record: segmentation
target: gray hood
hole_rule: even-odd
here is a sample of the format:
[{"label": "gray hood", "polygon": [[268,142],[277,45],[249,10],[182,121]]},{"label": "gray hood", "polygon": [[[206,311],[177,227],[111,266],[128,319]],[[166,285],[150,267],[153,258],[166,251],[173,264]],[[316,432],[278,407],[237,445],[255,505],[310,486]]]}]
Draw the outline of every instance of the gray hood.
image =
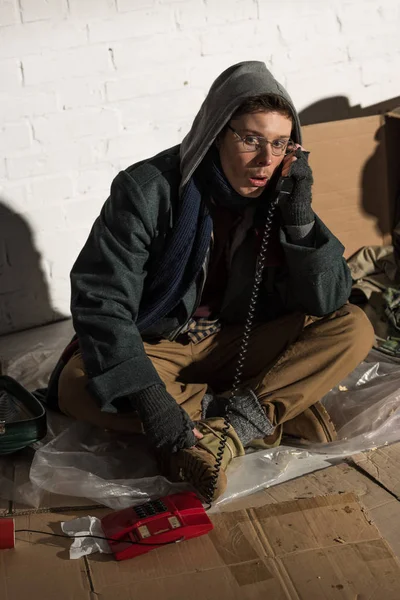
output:
[{"label": "gray hood", "polygon": [[301,131],[299,118],[292,101],[285,89],[280,85],[268,70],[263,62],[257,61],[245,61],[232,66],[225,70],[213,83],[197,115],[189,132],[182,141],[180,149],[181,169],[182,176],[181,187],[185,185],[202,160],[218,134],[230,119],[232,115],[244,101],[248,97],[264,94],[274,94],[283,97],[289,104],[292,110],[294,123],[292,133],[292,140],[301,144]]}]

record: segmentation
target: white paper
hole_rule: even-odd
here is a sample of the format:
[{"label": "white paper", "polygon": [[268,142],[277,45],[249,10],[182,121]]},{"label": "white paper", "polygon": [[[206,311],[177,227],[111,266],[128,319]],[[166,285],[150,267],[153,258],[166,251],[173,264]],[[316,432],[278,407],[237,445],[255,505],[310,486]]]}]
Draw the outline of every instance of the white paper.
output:
[{"label": "white paper", "polygon": [[[101,522],[98,518],[90,516],[85,516],[61,523],[62,531],[68,535],[75,538],[70,548],[70,559],[77,559],[82,557],[82,556],[97,552],[104,553],[112,553],[108,542],[104,539],[100,539],[89,536],[95,536],[104,537],[104,533],[101,526]],[[75,537],[77,536],[86,536],[84,537]]]}]

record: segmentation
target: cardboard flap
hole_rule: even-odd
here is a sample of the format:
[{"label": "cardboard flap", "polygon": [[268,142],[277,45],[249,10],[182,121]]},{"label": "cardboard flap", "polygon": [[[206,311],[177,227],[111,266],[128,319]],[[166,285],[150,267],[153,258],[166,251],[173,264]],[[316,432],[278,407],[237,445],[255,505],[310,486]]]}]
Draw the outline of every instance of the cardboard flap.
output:
[{"label": "cardboard flap", "polygon": [[363,246],[388,244],[391,240],[392,218],[392,202],[388,194],[386,148],[386,141],[383,117],[379,115],[354,119],[310,125],[303,128],[304,138],[303,145],[310,153],[310,163],[314,175],[313,198],[313,208],[328,227],[340,240],[346,248],[345,256],[349,257]]}]

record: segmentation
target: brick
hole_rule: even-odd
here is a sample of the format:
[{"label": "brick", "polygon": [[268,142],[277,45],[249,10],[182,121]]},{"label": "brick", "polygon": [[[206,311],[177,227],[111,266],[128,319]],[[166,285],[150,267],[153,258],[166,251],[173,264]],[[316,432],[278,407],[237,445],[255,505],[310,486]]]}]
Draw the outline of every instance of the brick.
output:
[{"label": "brick", "polygon": [[124,128],[134,130],[139,126],[142,130],[143,126],[147,124],[151,127],[163,127],[170,122],[185,119],[189,117],[193,118],[199,109],[201,104],[204,99],[204,92],[197,89],[185,88],[182,90],[162,95],[157,99],[156,104],[150,103],[147,98],[138,98],[118,103],[112,105],[121,112],[122,121],[124,124]]},{"label": "brick", "polygon": [[336,11],[341,30],[344,36],[353,36],[355,31],[363,35],[374,34],[386,26],[385,22],[379,9],[379,3],[364,1],[361,6],[359,2],[345,3],[338,6]]},{"label": "brick", "polygon": [[60,82],[57,87],[58,104],[62,110],[84,107],[102,105],[105,100],[105,87],[103,82],[93,81],[81,78],[74,81],[72,85],[70,81],[64,82]]},{"label": "brick", "polygon": [[294,50],[298,44],[308,41],[315,44],[323,43],[332,38],[335,40],[340,33],[340,26],[334,11],[320,3],[320,10],[306,16],[300,16],[297,14],[293,20],[286,20],[284,19],[276,21],[283,40]]},{"label": "brick", "polygon": [[[299,4],[298,0],[286,0],[283,2],[271,2],[271,0],[257,0],[258,6],[258,16],[260,20],[280,25],[283,23],[291,23],[293,27],[293,34],[296,40],[301,33],[296,25],[299,17]],[[306,17],[320,13],[322,3],[314,0],[310,0],[301,4],[301,16]]]},{"label": "brick", "polygon": [[76,181],[77,193],[82,195],[87,194],[99,193],[106,197],[109,193],[111,183],[116,174],[111,166],[107,163],[98,165],[94,168],[82,170],[76,175]]},{"label": "brick", "polygon": [[[194,62],[189,70],[188,77],[189,83],[191,87],[203,89],[206,93],[215,79],[219,75],[227,68],[236,62],[237,56],[232,53],[225,53],[216,55],[199,57],[201,58]],[[243,52],[239,49],[238,53],[243,57]]]},{"label": "brick", "polygon": [[22,75],[19,61],[15,59],[0,60],[0,92],[5,91],[9,92],[9,91],[21,86],[22,84]]},{"label": "brick", "polygon": [[386,2],[381,4],[379,8],[379,12],[382,18],[386,24],[391,23],[398,29],[398,23],[400,19],[400,6],[397,0],[386,0]]},{"label": "brick", "polygon": [[65,200],[74,196],[74,184],[71,175],[62,174],[57,176],[50,176],[31,179],[30,184],[30,189],[34,204],[37,206],[44,206],[61,203]]},{"label": "brick", "polygon": [[182,89],[188,84],[184,74],[179,69],[172,72],[167,72],[161,67],[155,71],[152,71],[152,78],[144,73],[138,73],[134,78],[128,79],[120,79],[106,83],[106,91],[107,99],[111,102],[130,99],[132,98],[151,95],[158,95],[161,89],[165,93],[174,90]]},{"label": "brick", "polygon": [[19,9],[18,11],[17,0],[2,0],[0,3],[0,26],[3,27],[12,25],[20,22]]},{"label": "brick", "polygon": [[0,159],[0,180],[6,177],[7,172],[6,170],[6,166],[5,159],[1,158]]},{"label": "brick", "polygon": [[346,47],[330,43],[329,38],[326,42],[318,44],[318,50],[317,52],[314,43],[310,42],[299,44],[285,52],[272,53],[272,72],[275,73],[278,69],[287,75],[293,72],[304,73],[304,65],[307,65],[307,69],[315,69],[348,62],[348,57]]},{"label": "brick", "polygon": [[25,122],[5,124],[0,130],[0,153],[7,155],[16,151],[26,149],[30,147],[32,143],[32,137],[29,123],[25,121]]},{"label": "brick", "polygon": [[27,56],[22,60],[24,72],[25,84],[30,85],[56,81],[64,79],[111,73],[113,69],[108,49],[106,47],[94,46],[92,47],[78,48],[70,50],[53,53],[49,53],[44,55]]},{"label": "brick", "polygon": [[397,98],[399,94],[398,78],[396,77],[390,80],[385,80],[385,85],[383,86],[381,82],[362,87],[358,92],[353,103],[359,104],[363,107],[367,107],[387,100],[390,98]]},{"label": "brick", "polygon": [[395,54],[400,53],[400,36],[398,34],[381,33],[381,35],[377,36],[372,35],[366,38],[364,37],[352,40],[348,42],[347,47],[349,57],[351,60],[362,61],[371,58],[378,58],[384,56],[389,56]]},{"label": "brick", "polygon": [[116,14],[115,0],[68,0],[71,18],[82,19],[88,19],[109,17]]},{"label": "brick", "polygon": [[219,54],[219,53],[236,52],[238,48],[238,42],[243,39],[246,40],[246,47],[242,51],[259,47],[266,49],[265,39],[268,38],[268,48],[272,53],[272,50],[281,46],[280,38],[278,28],[273,26],[261,27],[259,23],[255,21],[248,21],[238,24],[229,24],[218,27],[209,27],[206,32],[200,34],[202,53],[203,56]]},{"label": "brick", "polygon": [[[70,298],[70,289],[69,274],[78,254],[71,251],[69,236],[67,235],[65,240],[66,246],[64,246],[65,250],[61,255],[58,251],[54,257],[54,249],[47,254],[49,258],[44,263],[44,265],[48,279],[56,289],[59,298],[57,304],[59,308],[62,300],[63,304],[67,298]],[[58,239],[56,248],[59,248],[60,241]],[[52,297],[52,303],[54,306],[54,301]],[[61,295],[61,290],[63,293],[63,298]]]},{"label": "brick", "polygon": [[23,22],[37,21],[45,19],[62,19],[66,17],[68,12],[68,7],[67,0],[19,0],[21,9],[22,18]]},{"label": "brick", "polygon": [[[134,133],[130,134],[126,133],[123,135],[117,136],[108,140],[107,147],[107,157],[111,160],[122,157],[126,158],[132,156],[138,152],[140,156],[142,145],[148,146],[147,137],[152,138],[153,133],[148,127],[144,127],[141,132],[138,126]],[[142,154],[145,156],[146,152]]]},{"label": "brick", "polygon": [[[129,18],[124,14],[120,14],[111,19],[99,21],[93,21],[88,24],[89,32],[89,38],[92,43],[101,42],[109,42],[166,32],[174,32],[175,26],[173,12],[169,7],[160,6],[154,11],[150,9],[133,11]],[[155,48],[153,46],[153,54]]]},{"label": "brick", "polygon": [[16,94],[15,92],[0,93],[0,115],[7,115],[7,119],[13,121],[23,117],[34,116],[38,116],[57,111],[57,101],[56,94],[51,92],[41,92],[29,93],[23,88],[20,93]]},{"label": "brick", "polygon": [[65,21],[40,21],[4,28],[0,28],[0,58],[13,57],[19,57],[31,54],[38,54],[45,49],[50,49],[53,51],[63,49],[69,49],[77,46],[84,45],[87,41],[87,33],[85,24],[79,25]]},{"label": "brick", "polygon": [[[113,47],[114,62],[118,72],[125,69],[131,76],[135,70],[140,73],[144,73],[149,79],[153,76],[153,69],[154,65],[159,65],[163,66],[162,73],[163,84],[170,73],[173,78],[175,73],[183,72],[186,64],[190,64],[200,56],[200,42],[199,37],[184,33],[175,33],[171,35],[163,34],[117,43]],[[155,47],[162,48],[162,52],[155,52]],[[172,67],[166,71],[165,66]],[[135,57],[134,64],[131,57]]]},{"label": "brick", "polygon": [[87,136],[105,137],[115,135],[119,130],[119,116],[116,111],[109,109],[93,108],[89,108],[78,111],[66,111],[46,117],[39,117],[32,120],[32,125],[34,133],[34,138],[41,143],[55,142],[57,139],[60,143],[64,140],[75,140]]},{"label": "brick", "polygon": [[[45,261],[46,272],[49,279],[63,279],[67,281],[69,278],[69,273],[79,251],[75,246],[73,237],[69,229],[66,228],[52,233],[52,230],[44,231],[40,233],[40,249],[43,255],[47,257]],[[70,289],[66,295],[70,296]]]},{"label": "brick", "polygon": [[52,307],[54,312],[58,315],[63,315],[66,317],[70,317],[70,293],[69,270],[67,274],[63,279],[57,279],[56,281],[52,281],[51,294]]},{"label": "brick", "polygon": [[232,0],[228,3],[218,0],[207,0],[207,15],[206,13],[207,22],[212,25],[217,24],[221,25],[232,22],[241,21],[245,21],[249,19],[258,19],[258,8],[256,0]]},{"label": "brick", "polygon": [[[40,249],[44,257],[47,257],[48,269],[50,277],[64,279],[68,285],[66,289],[66,294],[65,298],[69,299],[70,295],[69,280],[69,273],[75,260],[87,239],[90,227],[79,225],[76,229],[68,228],[54,233],[51,229],[40,234]],[[57,284],[57,291],[60,289]],[[78,202],[83,202],[80,198]]]},{"label": "brick", "polygon": [[370,60],[362,64],[361,65],[361,75],[362,83],[367,86],[379,82],[385,81],[385,83],[394,79],[394,78],[398,79],[398,75],[400,67],[400,53],[395,57],[390,58],[384,57]]},{"label": "brick", "polygon": [[[347,97],[351,103],[351,98],[355,91],[360,89],[361,83],[361,72],[360,67],[356,65],[346,64],[311,70],[306,73],[294,73],[288,74],[286,86],[298,111],[305,109],[314,103],[322,100],[340,96]],[[323,82],[323,86],[321,88],[321,82]]]},{"label": "brick", "polygon": [[32,280],[24,280],[24,286],[20,288],[17,292],[2,295],[2,302],[0,305],[0,334],[4,334],[31,328],[35,326],[49,322],[54,319],[54,312],[49,302],[47,291],[47,286],[44,281],[42,268],[38,268],[30,271],[38,274],[37,278]]},{"label": "brick", "polygon": [[116,0],[117,6],[117,10],[120,12],[126,12],[146,8],[152,8],[155,4],[155,0]]},{"label": "brick", "polygon": [[175,9],[175,20],[180,30],[185,30],[187,29],[192,31],[201,28],[205,28],[207,24],[206,16],[207,14],[207,9],[205,3],[201,0],[193,0],[189,2],[182,2],[177,5]]},{"label": "brick", "polygon": [[28,187],[27,183],[15,183],[8,181],[4,181],[4,185],[0,185],[0,190],[1,202],[11,208],[16,213],[26,212],[32,206],[28,192]]},{"label": "brick", "polygon": [[61,230],[65,228],[66,224],[65,212],[63,206],[51,206],[49,205],[44,208],[40,208],[31,210],[23,216],[34,231]]},{"label": "brick", "polygon": [[180,143],[190,128],[192,123],[191,119],[185,120],[178,120],[172,123],[165,122],[158,127],[149,127],[141,130],[137,129],[131,134],[127,133],[123,135],[112,138],[108,141],[107,156],[114,165],[118,164],[120,168],[126,168],[135,162],[154,155],[158,152]]},{"label": "brick", "polygon": [[86,166],[95,164],[104,158],[106,151],[106,143],[104,139],[98,140],[94,140],[91,138],[83,138],[74,142],[64,142],[61,144],[57,140],[52,144],[46,144],[45,150],[24,156],[15,156],[6,158],[6,171],[7,175],[10,179],[17,180],[28,177],[43,176],[65,172],[66,163],[70,169],[80,169]]},{"label": "brick", "polygon": [[93,223],[100,213],[102,207],[109,194],[109,188],[105,187],[103,197],[100,193],[96,198],[86,198],[83,196],[75,202],[71,202],[65,207],[67,228],[86,227],[89,233],[89,231]]}]

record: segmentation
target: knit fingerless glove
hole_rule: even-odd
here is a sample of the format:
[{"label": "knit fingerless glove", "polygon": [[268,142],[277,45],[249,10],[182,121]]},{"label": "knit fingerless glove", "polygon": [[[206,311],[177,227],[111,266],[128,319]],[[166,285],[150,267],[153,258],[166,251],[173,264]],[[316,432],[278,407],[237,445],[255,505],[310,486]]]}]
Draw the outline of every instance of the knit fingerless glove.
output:
[{"label": "knit fingerless glove", "polygon": [[195,445],[196,439],[193,432],[194,424],[190,419],[188,415],[162,385],[154,385],[136,393],[132,398],[133,403],[141,419],[144,431],[149,440],[151,445],[158,450],[166,450],[172,452],[176,452],[181,449],[190,447]]},{"label": "knit fingerless glove", "polygon": [[[267,417],[256,395],[252,389],[248,389],[239,390],[233,399],[227,416],[230,423],[244,446],[248,445],[251,440],[265,437],[273,433],[274,427]],[[203,399],[202,406],[203,418],[223,417],[225,415],[228,399],[224,397],[214,395],[212,392],[208,392]]]},{"label": "knit fingerless glove", "polygon": [[311,207],[312,194],[311,189],[313,182],[313,178],[311,169],[308,163],[308,152],[297,149],[294,156],[298,159],[291,164],[288,176],[294,180],[294,184],[292,193],[281,200],[279,206],[285,225],[290,226],[302,226],[313,222],[315,217]]}]

